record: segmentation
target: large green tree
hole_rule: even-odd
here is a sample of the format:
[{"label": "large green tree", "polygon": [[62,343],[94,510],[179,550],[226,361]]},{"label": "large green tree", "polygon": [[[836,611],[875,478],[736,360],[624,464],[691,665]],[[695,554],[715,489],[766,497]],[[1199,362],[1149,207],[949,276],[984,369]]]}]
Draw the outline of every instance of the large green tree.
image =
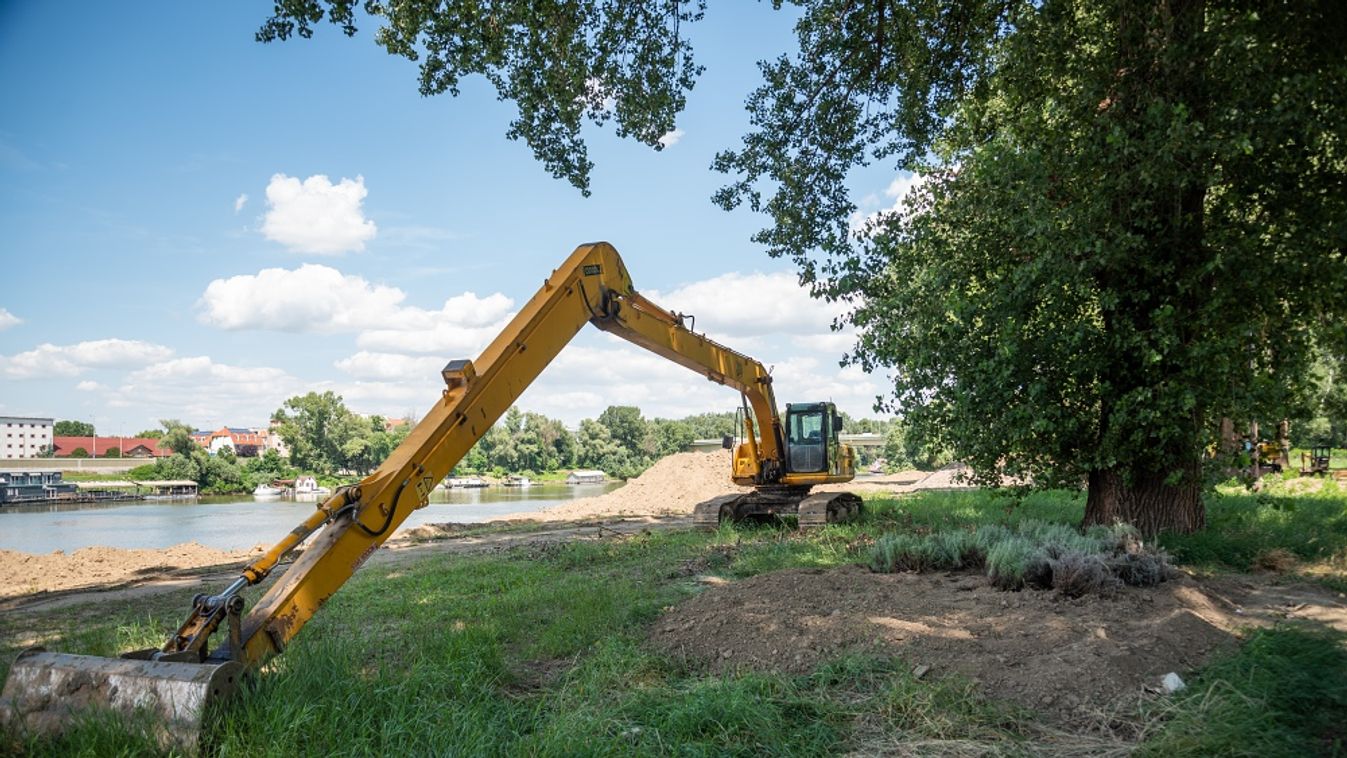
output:
[{"label": "large green tree", "polygon": [[[766,214],[770,225],[754,237],[773,255],[792,259],[816,295],[846,301],[861,338],[849,360],[896,377],[889,407],[904,414],[908,432],[969,462],[982,482],[1014,475],[1041,485],[1088,483],[1087,522],[1127,520],[1150,532],[1201,528],[1200,459],[1218,418],[1266,416],[1289,406],[1312,349],[1311,327],[1347,312],[1347,155],[1347,55],[1343,4],[1329,0],[1271,3],[1230,0],[946,0],[798,0],[797,50],[762,65],[764,84],[746,99],[753,127],[740,146],[717,156],[716,168],[732,176],[716,202]],[[434,4],[364,4],[383,24],[376,38],[391,52],[420,60],[423,93],[454,92],[460,77],[480,72],[521,109],[510,135],[524,138],[553,173],[587,189],[589,162],[578,133],[581,120],[615,118],[619,129],[651,145],[669,127],[697,73],[680,26],[700,17],[701,1],[569,0],[528,3],[455,0]],[[858,226],[853,189],[872,163],[920,173],[906,201]],[[355,19],[351,0],[282,0],[259,38],[306,34],[325,13],[352,34]]]},{"label": "large green tree", "polygon": [[615,123],[617,133],[659,150],[700,70],[682,27],[701,18],[704,0],[657,2],[646,0],[533,0],[527,3],[496,0],[447,0],[435,3],[358,3],[353,0],[275,0],[275,14],[258,30],[257,39],[264,42],[311,36],[314,25],[326,18],[349,35],[355,34],[357,6],[385,21],[374,39],[390,53],[420,62],[419,90],[423,95],[458,94],[462,78],[480,74],[495,88],[499,99],[514,102],[519,114],[508,126],[508,138],[524,140],[549,171],[588,194],[591,163],[580,131],[584,123]]},{"label": "large green tree", "polygon": [[301,469],[331,474],[341,468],[347,456],[361,452],[345,445],[356,428],[351,418],[351,413],[344,404],[342,397],[331,391],[311,392],[290,398],[273,415],[272,420],[278,423],[278,432],[288,448],[291,463]]},{"label": "large green tree", "polygon": [[164,431],[160,437],[159,448],[171,450],[175,454],[189,456],[201,448],[192,438],[192,427],[177,419],[162,419],[160,423]]},{"label": "large green tree", "polygon": [[95,429],[92,423],[75,420],[60,420],[55,422],[53,430],[54,436],[62,436],[91,437],[95,434]]}]

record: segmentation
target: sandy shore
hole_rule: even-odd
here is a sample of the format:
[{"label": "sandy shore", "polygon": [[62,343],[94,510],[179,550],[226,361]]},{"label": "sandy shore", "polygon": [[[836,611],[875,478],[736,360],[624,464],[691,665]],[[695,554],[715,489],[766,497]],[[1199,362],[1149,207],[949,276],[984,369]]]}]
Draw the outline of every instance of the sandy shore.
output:
[{"label": "sandy shore", "polygon": [[[97,546],[66,553],[33,554],[0,549],[0,574],[9,580],[0,586],[0,599],[97,586],[115,586],[204,567],[240,565],[266,549],[261,545],[242,551],[224,551],[189,542],[162,549],[121,549]],[[668,456],[620,488],[599,496],[568,501],[543,510],[510,514],[504,519],[543,522],[570,522],[590,519],[689,516],[696,504],[719,495],[745,490],[729,482],[730,456],[728,450],[709,453],[682,453]],[[829,487],[865,494],[898,494],[932,486],[940,488],[954,485],[947,470],[930,474],[912,471],[874,477],[862,477],[851,483]],[[400,531],[388,544],[415,542],[442,531],[429,525]]]}]

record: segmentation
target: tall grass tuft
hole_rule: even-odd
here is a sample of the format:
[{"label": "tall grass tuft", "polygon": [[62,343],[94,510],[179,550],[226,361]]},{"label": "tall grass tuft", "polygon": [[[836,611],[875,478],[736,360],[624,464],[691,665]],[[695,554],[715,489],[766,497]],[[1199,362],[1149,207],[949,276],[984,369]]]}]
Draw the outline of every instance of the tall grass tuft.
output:
[{"label": "tall grass tuft", "polygon": [[1347,634],[1298,627],[1281,626],[1254,632],[1240,651],[1208,665],[1177,698],[1164,726],[1142,745],[1139,756],[1206,756],[1225,755],[1278,756],[1347,755]]},{"label": "tall grass tuft", "polygon": [[1022,535],[1011,535],[992,546],[987,555],[987,575],[994,586],[1004,590],[1018,590],[1028,586],[1041,586],[1046,572],[1050,577],[1048,558],[1041,545],[1035,543],[1032,539]]},{"label": "tall grass tuft", "polygon": [[984,568],[992,585],[1005,590],[1053,588],[1070,597],[1091,593],[1110,594],[1123,585],[1152,586],[1168,578],[1171,570],[1163,553],[1145,548],[1134,528],[1124,525],[1094,527],[1083,532],[1065,524],[1024,519],[1011,527],[997,524],[983,525],[975,529],[951,528],[926,534],[890,533],[877,540],[871,554],[870,568],[877,572],[924,571]]}]

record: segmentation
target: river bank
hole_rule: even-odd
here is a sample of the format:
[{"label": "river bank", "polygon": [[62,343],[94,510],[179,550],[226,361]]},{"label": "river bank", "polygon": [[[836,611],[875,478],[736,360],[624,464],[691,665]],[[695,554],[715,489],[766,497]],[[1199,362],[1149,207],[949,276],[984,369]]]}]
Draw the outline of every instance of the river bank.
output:
[{"label": "river bank", "polygon": [[[219,498],[198,504],[160,503],[109,508],[0,514],[0,574],[11,578],[0,589],[0,599],[96,585],[120,585],[149,576],[166,576],[193,568],[239,565],[263,550],[311,512],[313,502],[234,500]],[[430,505],[411,514],[388,544],[412,544],[437,540],[462,529],[462,524],[541,522],[552,524],[611,519],[681,518],[689,516],[697,503],[739,489],[728,480],[729,453],[721,451],[710,453],[683,453],[667,456],[641,475],[622,485],[545,485],[533,487],[435,491]],[[947,487],[949,476],[905,471],[899,474],[860,479],[843,487],[866,495],[894,495],[917,490],[927,481]]]},{"label": "river bank", "polygon": [[[1254,743],[1297,747],[1295,754],[1316,755],[1341,724],[1343,653],[1334,630],[1345,628],[1342,601],[1326,588],[1270,574],[1179,574],[1158,587],[1071,599],[1046,591],[999,592],[977,570],[875,575],[863,569],[877,532],[927,530],[955,510],[962,518],[1003,519],[1002,502],[938,493],[893,503],[877,500],[862,522],[807,533],[761,526],[697,533],[676,519],[552,527],[535,523],[459,530],[439,541],[381,549],[318,614],[279,664],[262,669],[249,687],[247,699],[207,718],[206,739],[233,752],[303,751],[330,746],[382,755],[413,743],[448,753],[466,741],[490,753],[563,753],[576,745],[611,754],[656,753],[671,743],[704,753],[923,755],[953,744],[952,754],[1232,754]],[[32,645],[101,657],[161,643],[179,624],[193,594],[227,583],[230,573],[215,570],[155,586],[49,596],[21,605],[0,603],[0,668],[16,651]],[[154,753],[148,736],[84,732],[63,743],[12,743],[32,754]],[[1079,500],[1058,500],[1055,523],[1078,521]],[[1171,672],[1182,676],[1192,694],[1165,695],[1160,685]],[[381,722],[397,725],[396,743],[362,719],[382,707]],[[1232,505],[1223,501],[1212,510],[1218,522]]]}]

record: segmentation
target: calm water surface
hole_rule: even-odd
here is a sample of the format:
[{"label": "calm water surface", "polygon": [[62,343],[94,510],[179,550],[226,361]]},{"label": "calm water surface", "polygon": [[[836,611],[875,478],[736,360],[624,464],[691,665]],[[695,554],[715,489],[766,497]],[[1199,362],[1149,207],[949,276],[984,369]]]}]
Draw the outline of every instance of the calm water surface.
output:
[{"label": "calm water surface", "polygon": [[[127,548],[161,548],[190,541],[221,549],[243,549],[260,543],[273,544],[312,512],[316,502],[284,499],[257,500],[251,494],[180,501],[153,501],[103,505],[0,507],[0,548],[40,554],[60,549],[67,552],[93,545]],[[496,487],[434,491],[429,506],[414,512],[399,529],[435,522],[483,522],[506,514],[539,509],[567,500],[598,495],[621,485],[614,483],[589,485],[537,485],[527,488]]]}]

